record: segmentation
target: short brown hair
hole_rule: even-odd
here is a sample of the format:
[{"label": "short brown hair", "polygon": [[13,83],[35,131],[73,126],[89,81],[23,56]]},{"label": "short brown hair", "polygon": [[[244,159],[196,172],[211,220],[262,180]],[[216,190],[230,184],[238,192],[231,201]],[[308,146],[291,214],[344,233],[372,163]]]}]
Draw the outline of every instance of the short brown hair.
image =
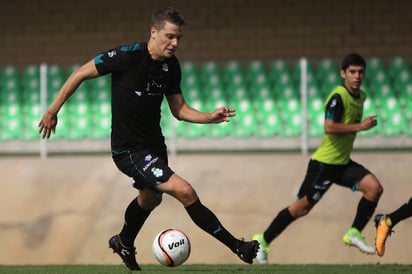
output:
[{"label": "short brown hair", "polygon": [[167,7],[161,9],[157,11],[152,15],[151,26],[157,28],[155,29],[159,29],[163,28],[165,21],[166,21],[170,22],[179,26],[179,27],[185,25],[185,22],[183,17],[179,10],[176,9],[172,7]]}]

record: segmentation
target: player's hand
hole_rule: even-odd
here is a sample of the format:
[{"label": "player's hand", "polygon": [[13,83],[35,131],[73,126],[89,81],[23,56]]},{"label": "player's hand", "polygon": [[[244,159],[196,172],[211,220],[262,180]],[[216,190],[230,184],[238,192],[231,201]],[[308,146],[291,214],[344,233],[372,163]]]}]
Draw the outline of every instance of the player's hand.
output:
[{"label": "player's hand", "polygon": [[210,123],[214,123],[229,122],[231,117],[233,117],[236,115],[235,110],[236,109],[231,109],[225,106],[226,107],[220,107],[215,110],[212,114],[210,121]]},{"label": "player's hand", "polygon": [[371,115],[373,116],[368,116],[363,120],[361,124],[363,129],[363,130],[367,130],[376,126],[377,124],[377,116],[375,115]]},{"label": "player's hand", "polygon": [[57,115],[52,113],[49,111],[47,111],[43,116],[38,125],[39,129],[39,133],[43,139],[49,139],[51,135],[51,133],[55,134],[55,130],[57,123]]}]

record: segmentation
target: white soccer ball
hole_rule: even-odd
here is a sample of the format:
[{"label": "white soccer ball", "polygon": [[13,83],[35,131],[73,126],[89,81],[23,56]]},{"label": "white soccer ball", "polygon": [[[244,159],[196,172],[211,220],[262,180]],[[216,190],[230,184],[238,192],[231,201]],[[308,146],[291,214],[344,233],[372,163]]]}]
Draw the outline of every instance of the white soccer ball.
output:
[{"label": "white soccer ball", "polygon": [[178,266],[184,263],[188,258],[190,254],[191,248],[190,241],[186,234],[182,231],[178,229],[173,228],[163,229],[160,233],[158,233],[154,239],[152,247],[152,251],[155,257],[159,263],[165,266],[171,267]]}]

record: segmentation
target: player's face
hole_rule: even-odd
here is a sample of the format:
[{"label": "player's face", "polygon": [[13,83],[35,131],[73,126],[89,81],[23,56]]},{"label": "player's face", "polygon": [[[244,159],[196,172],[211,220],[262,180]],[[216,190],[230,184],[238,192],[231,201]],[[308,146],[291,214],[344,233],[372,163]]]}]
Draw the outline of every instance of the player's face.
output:
[{"label": "player's face", "polygon": [[165,21],[163,28],[157,29],[154,27],[151,28],[151,41],[152,45],[150,54],[151,54],[153,59],[157,60],[161,60],[172,57],[175,53],[179,45],[180,40],[182,36],[182,31],[181,27],[167,21]]},{"label": "player's face", "polygon": [[344,80],[344,83],[347,88],[352,92],[358,92],[361,86],[363,80],[365,76],[365,69],[363,66],[351,65],[345,70],[341,70],[341,75]]}]

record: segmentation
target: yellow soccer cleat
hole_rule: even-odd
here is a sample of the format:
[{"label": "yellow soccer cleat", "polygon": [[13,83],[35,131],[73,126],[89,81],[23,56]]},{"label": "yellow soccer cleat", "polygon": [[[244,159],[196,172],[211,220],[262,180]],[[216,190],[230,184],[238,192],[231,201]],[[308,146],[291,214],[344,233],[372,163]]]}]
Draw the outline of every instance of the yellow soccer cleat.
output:
[{"label": "yellow soccer cleat", "polygon": [[383,256],[385,251],[385,245],[387,237],[391,235],[392,231],[391,226],[392,228],[392,223],[390,219],[387,215],[379,214],[378,213],[375,217],[376,236],[375,241],[375,245],[376,251],[379,256]]}]

